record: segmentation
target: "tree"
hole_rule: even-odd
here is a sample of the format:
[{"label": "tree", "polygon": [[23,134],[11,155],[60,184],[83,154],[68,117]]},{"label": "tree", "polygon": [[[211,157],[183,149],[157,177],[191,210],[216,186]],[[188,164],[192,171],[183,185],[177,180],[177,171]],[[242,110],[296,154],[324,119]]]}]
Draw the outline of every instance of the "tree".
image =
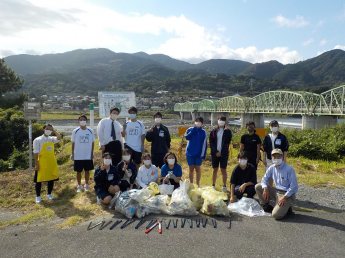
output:
[{"label": "tree", "polygon": [[4,59],[0,59],[0,96],[6,92],[15,91],[21,88],[23,81],[22,79],[18,77],[14,71],[6,65]]}]

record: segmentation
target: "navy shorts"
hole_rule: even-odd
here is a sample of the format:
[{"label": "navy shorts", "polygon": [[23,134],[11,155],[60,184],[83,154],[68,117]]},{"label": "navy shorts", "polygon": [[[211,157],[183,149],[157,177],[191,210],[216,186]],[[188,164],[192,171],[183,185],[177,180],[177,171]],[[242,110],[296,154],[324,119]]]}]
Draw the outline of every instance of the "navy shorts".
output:
[{"label": "navy shorts", "polygon": [[198,157],[186,156],[187,162],[189,166],[201,166],[202,162],[202,158]]},{"label": "navy shorts", "polygon": [[98,191],[97,194],[98,198],[100,198],[102,200],[108,196],[114,197],[112,196],[115,196],[107,191],[101,190],[102,191]]},{"label": "navy shorts", "polygon": [[74,163],[74,171],[78,172],[82,172],[83,170],[88,171],[93,170],[94,168],[93,160],[75,160]]},{"label": "navy shorts", "polygon": [[219,168],[225,169],[227,166],[228,160],[228,156],[224,156],[218,157],[212,155],[211,157],[212,163],[212,168],[216,168],[221,167]]}]

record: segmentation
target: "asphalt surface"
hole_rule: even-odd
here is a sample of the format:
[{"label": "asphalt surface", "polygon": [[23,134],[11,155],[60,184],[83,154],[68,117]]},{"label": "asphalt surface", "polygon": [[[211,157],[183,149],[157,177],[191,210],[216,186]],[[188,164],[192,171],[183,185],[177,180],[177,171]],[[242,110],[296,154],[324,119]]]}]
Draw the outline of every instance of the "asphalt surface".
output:
[{"label": "asphalt surface", "polygon": [[[282,221],[276,221],[270,217],[261,217],[251,218],[233,215],[230,230],[228,218],[217,218],[217,228],[214,228],[209,218],[207,228],[197,228],[194,221],[192,230],[188,221],[182,229],[180,219],[176,228],[171,224],[168,230],[163,226],[163,234],[159,235],[156,228],[146,236],[144,232],[146,223],[138,229],[134,229],[137,221],[122,230],[119,226],[109,231],[110,225],[100,231],[98,227],[88,231],[89,221],[70,229],[57,229],[55,220],[45,224],[22,226],[13,226],[0,230],[0,243],[1,257],[122,257],[333,257],[344,257],[345,251],[345,210],[337,209],[325,211],[321,208],[309,212],[299,209],[294,214]],[[103,220],[115,222],[122,215],[110,215],[91,222],[95,223]],[[163,217],[167,220],[173,217]],[[147,220],[153,218],[148,216]]]}]

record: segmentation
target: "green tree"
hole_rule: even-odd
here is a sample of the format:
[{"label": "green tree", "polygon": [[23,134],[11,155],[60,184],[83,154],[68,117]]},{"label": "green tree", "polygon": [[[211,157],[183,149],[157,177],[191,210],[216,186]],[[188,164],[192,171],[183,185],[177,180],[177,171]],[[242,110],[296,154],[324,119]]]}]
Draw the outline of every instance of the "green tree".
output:
[{"label": "green tree", "polygon": [[21,88],[23,81],[22,79],[18,77],[14,71],[6,65],[4,59],[0,59],[0,96],[5,93],[8,92],[15,91]]}]

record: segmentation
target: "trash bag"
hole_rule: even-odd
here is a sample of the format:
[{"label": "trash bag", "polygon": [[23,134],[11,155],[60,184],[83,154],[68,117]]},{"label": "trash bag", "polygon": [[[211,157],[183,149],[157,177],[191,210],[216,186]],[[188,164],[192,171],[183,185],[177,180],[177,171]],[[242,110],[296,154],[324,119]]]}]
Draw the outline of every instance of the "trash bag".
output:
[{"label": "trash bag", "polygon": [[189,185],[190,185],[189,181],[185,180],[186,181],[180,181],[180,187],[173,191],[169,208],[168,213],[169,211],[169,215],[181,215],[190,216],[197,215],[198,213],[193,203],[190,199],[188,195]]},{"label": "trash bag", "polygon": [[204,199],[202,197],[202,189],[200,188],[193,188],[193,189],[189,191],[189,196],[194,205],[196,209],[196,210],[200,210],[204,202]]},{"label": "trash bag", "polygon": [[158,186],[159,188],[159,190],[160,194],[165,195],[171,195],[174,190],[174,185],[164,184]]},{"label": "trash bag", "polygon": [[201,188],[202,192],[202,198],[212,200],[219,200],[228,201],[228,195],[227,193],[218,191],[209,186],[210,187],[205,187]]},{"label": "trash bag", "polygon": [[169,214],[169,209],[168,205],[170,202],[170,197],[167,195],[158,195],[151,197],[143,202],[139,203],[138,208],[136,214],[137,217],[140,218],[144,217],[150,214]]},{"label": "trash bag", "polygon": [[135,200],[131,199],[131,198],[128,191],[124,191],[126,192],[120,192],[116,193],[115,198],[116,198],[115,205],[115,211],[117,211],[124,215],[128,218],[133,218],[134,214],[135,215],[138,205],[138,204]]},{"label": "trash bag", "polygon": [[228,206],[229,211],[232,212],[237,213],[251,217],[260,216],[270,216],[270,214],[265,212],[264,211],[258,202],[254,199],[250,198],[242,197],[239,201],[234,203],[230,203]]},{"label": "trash bag", "polygon": [[131,189],[133,190],[128,191],[129,197],[133,200],[138,201],[136,202],[141,203],[148,199],[152,196],[154,196],[153,192],[150,190],[146,188],[144,189],[139,190],[135,189]]},{"label": "trash bag", "polygon": [[200,211],[201,212],[208,215],[212,216],[214,215],[225,216],[229,215],[229,210],[228,212],[227,206],[225,202],[229,199],[226,193],[217,191],[211,187],[204,187],[200,189],[201,194],[201,198],[204,200]]},{"label": "trash bag", "polygon": [[155,182],[151,182],[147,188],[152,191],[154,195],[156,195],[160,193],[159,190],[158,184]]}]

